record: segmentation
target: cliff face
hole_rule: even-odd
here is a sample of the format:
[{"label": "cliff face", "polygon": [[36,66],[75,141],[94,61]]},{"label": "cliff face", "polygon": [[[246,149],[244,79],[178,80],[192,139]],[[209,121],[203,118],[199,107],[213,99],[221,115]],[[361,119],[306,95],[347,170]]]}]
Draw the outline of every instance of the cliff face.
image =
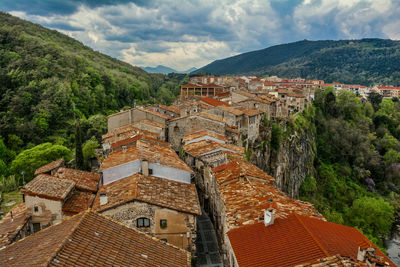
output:
[{"label": "cliff face", "polygon": [[271,138],[271,127],[267,127],[262,131],[260,136],[255,143],[250,145],[251,153],[250,161],[267,172],[276,179],[276,185],[291,197],[296,198],[298,197],[300,185],[307,176],[314,176],[315,170],[313,164],[315,156],[315,137],[311,128],[295,130],[291,127],[287,127],[287,122],[281,122],[282,134],[280,144],[278,150],[272,148],[269,141]]}]

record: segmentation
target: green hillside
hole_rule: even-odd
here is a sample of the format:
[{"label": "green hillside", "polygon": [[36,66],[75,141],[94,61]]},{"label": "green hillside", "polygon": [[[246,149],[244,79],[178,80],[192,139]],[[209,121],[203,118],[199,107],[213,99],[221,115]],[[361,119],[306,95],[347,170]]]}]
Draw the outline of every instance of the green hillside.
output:
[{"label": "green hillside", "polygon": [[166,76],[161,74],[149,74],[141,69],[95,51],[76,40],[58,32],[17,18],[5,13],[0,13],[0,176],[12,174],[8,170],[14,157],[22,151],[44,142],[61,145],[73,150],[75,142],[74,105],[76,117],[80,121],[82,145],[91,137],[98,141],[106,130],[106,115],[116,112],[125,107],[130,107],[135,104],[158,103],[170,104],[174,99],[178,91],[178,84],[186,75],[174,74]]},{"label": "green hillside", "polygon": [[274,46],[260,50],[242,54],[228,58],[215,61],[204,67],[196,71],[210,73],[218,75],[228,74],[277,75],[283,77],[304,77],[308,79],[322,79],[328,82],[360,83],[365,85],[382,84],[400,85],[400,41],[377,39],[361,39],[363,40],[317,41],[302,41]]}]

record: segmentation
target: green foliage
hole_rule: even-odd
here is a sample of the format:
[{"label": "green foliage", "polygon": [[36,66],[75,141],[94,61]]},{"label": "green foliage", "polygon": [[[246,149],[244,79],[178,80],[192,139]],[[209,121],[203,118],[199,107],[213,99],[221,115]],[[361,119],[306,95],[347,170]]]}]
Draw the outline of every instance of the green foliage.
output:
[{"label": "green foliage", "polygon": [[93,136],[91,139],[87,140],[83,146],[82,151],[83,152],[84,164],[85,168],[88,169],[90,159],[94,158],[95,156],[95,150],[100,146],[96,138]]},{"label": "green foliage", "polygon": [[82,142],[81,135],[81,131],[79,123],[77,124],[75,128],[75,164],[77,169],[83,170],[84,168],[84,157],[82,149]]},{"label": "green foliage", "polygon": [[340,82],[350,84],[361,84],[365,85],[382,84],[392,84],[396,86],[400,86],[400,43],[392,40],[374,39],[360,39],[362,40],[316,41],[302,41],[274,46],[264,49],[246,53],[216,61],[198,70],[198,72],[203,72],[212,73],[217,75],[224,74],[248,74],[261,76],[265,74],[272,75],[276,75],[280,77],[304,77],[307,79],[322,79],[329,83],[334,82]]},{"label": "green foliage", "polygon": [[71,158],[71,151],[67,148],[63,146],[57,145],[53,145],[50,143],[44,143],[34,147],[30,149],[25,150],[18,155],[16,157],[11,163],[9,172],[17,177],[21,177],[21,172],[24,171],[25,172],[24,176],[26,182],[32,179],[34,175],[34,171],[38,168],[44,165],[60,158],[64,158],[68,162]]},{"label": "green foliage", "polygon": [[384,158],[385,162],[388,166],[392,164],[393,163],[399,163],[400,161],[400,152],[396,151],[392,149],[390,149],[385,153]]},{"label": "green foliage", "polygon": [[123,107],[132,107],[134,103],[139,104],[159,103],[169,104],[173,102],[179,91],[179,85],[185,79],[187,75],[174,74],[170,75],[150,74],[137,67],[128,64],[95,51],[79,42],[63,34],[17,18],[0,11],[0,134],[8,149],[7,159],[2,159],[7,165],[19,153],[24,149],[46,142],[58,143],[73,149],[75,139],[72,102],[76,107],[75,112],[78,119],[82,120],[81,136],[83,143],[94,135],[100,143],[102,134],[106,132],[107,124],[105,115],[114,113]]},{"label": "green foliage", "polygon": [[300,187],[300,194],[303,196],[308,196],[312,195],[316,192],[317,188],[317,183],[315,178],[308,176],[307,176],[302,183]]},{"label": "green foliage", "polygon": [[278,151],[279,150],[282,138],[282,130],[279,124],[275,123],[273,123],[271,131],[271,147],[276,151]]},{"label": "green foliage", "polygon": [[379,237],[383,237],[387,235],[391,228],[394,221],[394,208],[386,201],[382,198],[368,197],[361,197],[363,198],[356,199],[351,207],[347,212],[346,216],[351,224],[352,225],[360,229],[363,233]]}]

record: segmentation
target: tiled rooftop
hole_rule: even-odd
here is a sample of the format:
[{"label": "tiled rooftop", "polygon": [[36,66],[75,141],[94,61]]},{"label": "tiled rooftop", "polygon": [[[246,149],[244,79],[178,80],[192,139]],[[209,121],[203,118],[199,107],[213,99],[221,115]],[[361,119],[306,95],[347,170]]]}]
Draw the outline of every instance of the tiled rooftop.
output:
[{"label": "tiled rooftop", "polygon": [[59,167],[64,165],[64,159],[62,158],[47,164],[37,169],[34,174],[36,175],[49,172]]},{"label": "tiled rooftop", "polygon": [[[371,246],[375,248],[377,247],[355,228],[332,223],[318,219],[300,215],[295,213],[292,213],[285,218],[277,218],[272,225],[265,226],[263,222],[240,227],[229,231],[228,235],[237,260],[240,266],[292,266],[339,254],[342,256],[357,259],[358,247],[365,249]],[[377,255],[383,257],[386,262],[390,263],[390,266],[395,266],[382,252],[377,249]]]},{"label": "tiled rooftop", "polygon": [[65,168],[59,168],[56,173],[55,176],[61,179],[64,179],[72,181],[76,183],[75,187],[79,190],[84,191],[97,192],[98,188],[98,186],[101,175],[100,173],[90,172],[73,169]]},{"label": "tiled rooftop", "polygon": [[258,115],[263,114],[263,111],[257,110],[257,109],[241,108],[237,108],[240,110],[247,116],[249,116],[249,117]]},{"label": "tiled rooftop", "polygon": [[235,90],[234,93],[240,94],[247,97],[251,98],[255,97],[255,95],[251,93],[244,90]]},{"label": "tiled rooftop", "polygon": [[4,246],[8,245],[21,229],[27,222],[30,217],[27,213],[26,206],[24,202],[13,207],[12,211],[12,219],[11,217],[11,213],[9,212],[4,216],[2,220],[0,220],[0,250]]},{"label": "tiled rooftop", "polygon": [[141,110],[143,111],[159,117],[163,118],[167,120],[172,119],[173,117],[159,112],[152,110],[154,109],[148,108],[138,107],[135,109]]},{"label": "tiled rooftop", "polygon": [[225,106],[219,106],[216,108],[226,112],[233,114],[233,115],[238,116],[242,115],[244,112],[239,109],[231,107]]},{"label": "tiled rooftop", "polygon": [[40,174],[32,180],[21,189],[21,192],[28,195],[41,197],[44,198],[56,200],[64,200],[73,189],[75,185],[75,182],[70,180],[62,179],[52,176],[48,175]]},{"label": "tiled rooftop", "polygon": [[84,192],[76,190],[75,190],[65,203],[62,208],[62,212],[63,211],[65,215],[70,216],[86,210],[90,208],[94,200],[96,195],[90,192]]},{"label": "tiled rooftop", "polygon": [[244,152],[244,148],[235,145],[219,143],[211,140],[201,140],[203,141],[195,142],[191,143],[183,146],[184,151],[195,157],[197,157],[214,151],[218,149],[228,151],[239,154],[243,154]]},{"label": "tiled rooftop", "polygon": [[175,105],[167,106],[163,105],[159,105],[160,108],[171,112],[174,113],[179,116],[181,111],[181,108],[180,107]]},{"label": "tiled rooftop", "polygon": [[129,228],[106,217],[93,212],[87,211],[74,216],[55,225],[51,226],[13,244],[0,251],[0,265],[5,266],[190,266],[190,253],[151,237],[134,229]]},{"label": "tiled rooftop", "polygon": [[101,165],[100,171],[136,160],[145,159],[151,162],[155,163],[159,163],[162,165],[182,170],[189,172],[193,172],[179,157],[174,150],[169,147],[159,145],[152,143],[138,141],[135,146],[128,147],[125,153],[121,150],[114,152],[110,153],[108,157],[104,159]]},{"label": "tiled rooftop", "polygon": [[209,130],[201,130],[199,131],[198,131],[185,135],[183,139],[183,143],[206,136],[209,136],[220,140],[226,143],[227,139],[224,135],[221,135]]},{"label": "tiled rooftop", "polygon": [[275,179],[256,166],[244,160],[239,161],[232,161],[226,164],[213,168],[212,170],[217,181],[220,184],[237,179],[240,177],[245,175],[248,176],[267,181],[271,184]]},{"label": "tiled rooftop", "polygon": [[229,104],[227,103],[214,98],[208,97],[201,97],[200,101],[201,101],[207,104],[215,107],[218,106],[229,106]]},{"label": "tiled rooftop", "polygon": [[[159,123],[149,120],[142,120],[137,122],[136,122],[132,125],[135,127],[139,128],[138,126],[142,124],[143,124],[154,127],[161,129],[165,129],[167,125]],[[161,112],[160,114],[162,114]]]},{"label": "tiled rooftop", "polygon": [[[102,211],[125,203],[133,200],[137,200],[163,207],[194,214],[200,215],[201,213],[196,190],[195,185],[177,182],[162,178],[157,178],[150,176],[144,176],[140,174],[136,174],[119,180],[101,187],[96,197],[93,208],[98,211]],[[100,193],[107,193],[108,202],[104,205],[100,205]]]}]

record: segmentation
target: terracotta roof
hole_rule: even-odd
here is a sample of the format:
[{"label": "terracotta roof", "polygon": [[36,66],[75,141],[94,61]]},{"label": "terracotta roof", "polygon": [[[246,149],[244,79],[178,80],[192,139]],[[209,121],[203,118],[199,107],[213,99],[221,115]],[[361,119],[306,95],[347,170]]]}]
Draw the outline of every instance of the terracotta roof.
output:
[{"label": "terracotta roof", "polygon": [[339,254],[337,255],[331,256],[319,259],[316,260],[311,262],[297,265],[294,267],[367,267],[369,266],[364,263],[362,263],[354,259],[348,258],[350,257],[346,257],[340,256]]},{"label": "terracotta roof", "polygon": [[229,104],[225,102],[221,101],[220,100],[209,97],[201,97],[200,100],[201,101],[207,104],[215,107],[218,106],[229,106]]},{"label": "terracotta roof", "polygon": [[[94,210],[103,211],[123,204],[133,200],[137,200],[159,206],[193,214],[200,215],[201,213],[197,195],[197,192],[194,184],[190,184],[182,183],[162,178],[158,178],[150,176],[144,176],[140,174],[134,174],[134,175],[127,177],[106,185],[102,186],[97,195],[93,206]],[[108,202],[104,205],[100,205],[100,193],[107,193]]]},{"label": "terracotta roof", "polygon": [[244,112],[236,108],[225,106],[219,106],[215,108],[218,109],[219,109],[224,111],[235,115],[235,116],[239,116],[243,114]]},{"label": "terracotta roof", "polygon": [[185,251],[151,237],[134,229],[129,228],[106,217],[93,212],[87,211],[74,216],[55,225],[51,226],[13,244],[0,251],[0,265],[9,266],[190,266],[190,254]]},{"label": "terracotta roof", "polygon": [[96,195],[90,192],[84,192],[76,190],[75,190],[65,203],[62,208],[62,212],[63,211],[65,215],[70,216],[74,215],[78,213],[86,210],[92,206],[94,200]]},{"label": "terracotta roof", "polygon": [[381,90],[400,90],[400,87],[385,86],[378,86],[377,88]]},{"label": "terracotta roof", "polygon": [[182,170],[193,173],[190,167],[185,164],[179,157],[172,148],[169,147],[151,143],[150,145],[148,142],[137,141],[136,146],[128,147],[125,153],[121,150],[110,153],[108,157],[104,159],[101,165],[100,171],[123,164],[137,160],[144,159],[148,160],[150,162],[154,163],[156,162],[162,165]]},{"label": "terracotta roof", "polygon": [[227,138],[225,136],[221,135],[209,130],[202,130],[198,131],[185,135],[183,139],[183,143],[206,136],[209,136],[220,140],[226,142],[227,140]]},{"label": "terracotta roof", "polygon": [[34,174],[36,175],[49,172],[59,167],[64,165],[64,159],[62,158],[47,164],[37,169]]},{"label": "terracotta roof", "polygon": [[228,235],[237,260],[240,266],[291,266],[339,254],[353,259],[357,259],[358,247],[365,249],[371,246],[377,249],[377,255],[383,257],[392,266],[396,266],[382,252],[378,250],[375,245],[371,242],[355,228],[332,223],[317,219],[292,213],[284,219],[276,218],[273,225],[265,226],[263,222],[240,227],[229,231]]},{"label": "terracotta roof", "polygon": [[11,218],[11,213],[9,212],[4,216],[2,220],[0,220],[0,250],[4,246],[8,245],[13,242],[13,240],[18,234],[22,227],[26,224],[30,217],[27,213],[26,206],[24,202],[13,207],[11,211],[13,218]]},{"label": "terracotta roof", "polygon": [[111,132],[104,135],[102,135],[103,142],[108,140],[110,143],[113,142],[114,136],[116,136],[118,137],[122,135],[122,137],[123,135],[125,140],[126,136],[131,136],[136,135],[139,131],[139,129],[130,125],[128,126],[124,126],[116,129]]},{"label": "terracotta roof", "polygon": [[212,170],[217,181],[220,184],[233,180],[245,175],[264,180],[272,183],[275,179],[256,166],[246,161],[243,160],[239,161],[232,161],[226,164],[213,168]]},{"label": "terracotta roof", "polygon": [[75,186],[78,190],[84,191],[97,192],[98,188],[99,181],[101,177],[101,173],[90,172],[73,169],[65,168],[59,168],[56,173],[55,176],[62,179],[70,180],[76,183]]},{"label": "terracotta roof", "polygon": [[123,146],[132,145],[136,145],[136,142],[139,140],[143,142],[149,142],[155,144],[166,146],[171,146],[170,143],[163,141],[159,139],[153,138],[153,136],[145,134],[141,132],[140,132],[134,136],[129,137],[125,139],[122,139],[116,142],[111,144],[111,149],[121,148]]},{"label": "terracotta roof", "polygon": [[258,115],[263,114],[263,112],[259,110],[255,109],[243,108],[239,108],[239,110],[241,110],[246,116],[250,116],[249,117]]},{"label": "terracotta roof", "polygon": [[173,113],[174,113],[179,116],[181,111],[181,108],[180,107],[175,105],[167,106],[163,105],[159,105],[159,108],[169,111]]},{"label": "terracotta roof", "polygon": [[50,199],[59,200],[64,200],[73,189],[75,185],[75,182],[70,180],[62,179],[52,176],[48,175],[40,174],[27,184],[24,187],[21,191],[24,194]]},{"label": "terracotta roof", "polygon": [[211,140],[202,140],[202,141],[190,143],[183,146],[183,150],[184,149],[186,153],[188,153],[193,156],[196,157],[218,150],[228,151],[239,154],[243,154],[244,152],[244,148],[235,145],[219,143]]}]

